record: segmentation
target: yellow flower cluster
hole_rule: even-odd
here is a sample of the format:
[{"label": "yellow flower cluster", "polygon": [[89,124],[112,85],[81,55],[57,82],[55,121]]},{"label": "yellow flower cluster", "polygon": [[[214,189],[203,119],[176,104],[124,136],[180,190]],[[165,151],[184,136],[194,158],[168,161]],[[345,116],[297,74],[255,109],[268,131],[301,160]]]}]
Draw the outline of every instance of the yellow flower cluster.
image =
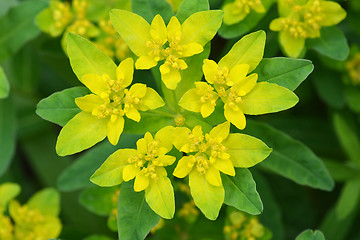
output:
[{"label": "yellow flower cluster", "polygon": [[121,39],[112,26],[110,20],[107,18],[94,21],[89,19],[87,15],[91,4],[88,0],[73,0],[70,6],[69,2],[63,2],[59,0],[51,0],[49,8],[45,9],[37,16],[36,21],[39,28],[53,37],[57,37],[63,34],[62,41],[62,47],[66,53],[66,36],[69,32],[74,33],[89,39],[92,39],[97,47],[113,58],[120,60],[122,60],[129,56],[129,49],[122,39]]},{"label": "yellow flower cluster", "polygon": [[346,15],[345,10],[337,3],[331,1],[319,0],[308,0],[304,1],[296,0],[279,0],[278,4],[280,17],[274,20],[270,24],[270,29],[274,31],[280,31],[280,43],[284,49],[286,54],[295,58],[299,56],[304,48],[306,38],[316,38],[320,37],[320,28],[335,25],[344,19]]},{"label": "yellow flower cluster", "polygon": [[227,221],[223,229],[226,240],[240,240],[244,239],[248,240],[265,239],[271,239],[269,238],[263,238],[265,233],[265,229],[263,225],[259,221],[257,217],[249,215],[239,211],[232,211],[229,215],[229,221]]},{"label": "yellow flower cluster", "polygon": [[224,14],[224,18],[223,20],[225,24],[229,25],[237,23],[243,20],[252,11],[256,12],[257,13],[263,13],[266,11],[261,0],[235,0],[229,3],[228,3],[223,6]]},{"label": "yellow flower cluster", "polygon": [[357,53],[356,55],[346,62],[345,67],[347,71],[350,78],[352,84],[355,85],[360,85],[360,53]]}]

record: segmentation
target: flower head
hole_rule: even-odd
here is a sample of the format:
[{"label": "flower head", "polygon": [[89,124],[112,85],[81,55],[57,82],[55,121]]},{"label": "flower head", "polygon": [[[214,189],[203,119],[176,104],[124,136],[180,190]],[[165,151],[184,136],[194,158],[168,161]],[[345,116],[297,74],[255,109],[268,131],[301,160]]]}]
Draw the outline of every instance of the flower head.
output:
[{"label": "flower head", "polygon": [[[255,36],[258,35],[254,33],[239,41],[229,53],[220,60],[218,65],[215,61],[204,59],[203,70],[207,82],[199,82],[195,83],[196,87],[187,91],[182,97],[179,102],[180,106],[189,111],[200,112],[204,118],[212,114],[215,108],[217,100],[220,99],[224,104],[224,117],[239,129],[244,129],[246,125],[245,114],[255,115],[269,113],[284,110],[293,106],[297,103],[298,99],[294,93],[287,89],[278,85],[265,82],[257,82],[259,76],[255,73],[251,73],[251,70],[255,68],[262,57],[262,49],[260,46],[265,43],[251,43],[253,49],[249,49],[259,56],[253,56],[239,60],[237,55],[242,49],[250,43],[251,35]],[[256,58],[255,64],[253,58]]]},{"label": "flower head", "polygon": [[306,38],[316,38],[320,37],[320,31],[322,27],[326,27],[338,24],[341,21],[346,17],[346,13],[337,2],[321,0],[310,0],[304,1],[294,0],[281,0],[279,3],[279,8],[280,18],[274,19],[270,24],[270,29],[274,31],[280,31],[279,40],[287,55],[295,58],[299,56],[304,48]]},{"label": "flower head", "polygon": [[231,2],[226,4],[225,4],[223,8],[224,12],[224,23],[228,25],[234,24],[239,22],[246,18],[248,14],[252,11],[254,11],[257,13],[263,13],[266,11],[263,5],[261,0],[235,0]]},{"label": "flower head", "polygon": [[221,23],[222,13],[218,11],[209,11],[199,12],[192,15],[181,24],[175,16],[171,18],[167,26],[160,15],[155,16],[150,25],[141,17],[133,13],[120,10],[113,10],[111,13],[111,19],[115,28],[128,45],[133,52],[139,57],[134,65],[138,69],[149,69],[156,66],[158,62],[164,60],[160,68],[161,78],[166,87],[170,89],[175,89],[181,80],[181,76],[180,72],[188,67],[183,58],[190,57],[203,51],[203,46],[214,37]]},{"label": "flower head", "polygon": [[82,83],[89,88],[92,93],[75,99],[75,103],[82,111],[66,124],[60,133],[57,145],[58,154],[71,154],[78,150],[65,150],[65,153],[62,153],[64,146],[69,138],[69,134],[73,135],[84,128],[93,127],[93,131],[88,132],[88,137],[92,135],[99,139],[93,142],[100,141],[107,136],[111,144],[116,145],[123,130],[124,124],[124,116],[138,122],[141,118],[139,111],[145,111],[158,108],[164,105],[163,101],[156,91],[148,87],[144,84],[137,83],[128,88],[132,81],[133,77],[133,62],[132,58],[128,58],[120,63],[116,70],[116,79],[112,79],[109,74],[86,74],[81,77]]}]

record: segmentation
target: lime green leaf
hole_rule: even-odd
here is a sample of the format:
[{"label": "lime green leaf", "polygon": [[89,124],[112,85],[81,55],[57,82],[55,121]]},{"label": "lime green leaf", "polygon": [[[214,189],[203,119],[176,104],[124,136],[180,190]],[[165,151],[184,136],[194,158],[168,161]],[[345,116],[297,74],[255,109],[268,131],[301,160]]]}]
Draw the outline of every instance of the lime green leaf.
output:
[{"label": "lime green leaf", "polygon": [[243,35],[247,33],[257,25],[261,19],[265,16],[267,12],[275,1],[276,0],[263,0],[261,1],[266,11],[263,13],[258,13],[253,10],[250,10],[250,13],[246,16],[247,17],[238,23],[231,25],[229,25],[223,24],[219,30],[219,35],[224,38],[229,39],[238,37]]},{"label": "lime green leaf", "polygon": [[234,133],[236,134],[230,134],[223,142],[224,146],[227,148],[226,152],[230,155],[230,159],[232,160],[234,167],[248,168],[253,166],[261,162],[268,157],[272,150],[263,142],[261,140],[251,136],[244,134]]},{"label": "lime green leaf", "polygon": [[340,197],[336,205],[335,211],[337,215],[339,220],[343,220],[349,217],[350,214],[355,211],[358,206],[360,198],[360,178],[358,177],[353,179],[346,182],[341,192]]},{"label": "lime green leaf", "polygon": [[257,67],[254,72],[258,74],[258,82],[265,82],[274,83],[293,91],[306,79],[309,74],[313,71],[314,67],[311,61],[307,60],[278,57],[279,58],[275,58],[263,59]]},{"label": "lime green leaf", "polygon": [[321,34],[320,38],[308,39],[308,47],[328,57],[333,59],[342,61],[346,59],[349,53],[349,47],[345,36],[343,32],[336,27],[321,28]]},{"label": "lime green leaf", "polygon": [[97,171],[90,178],[91,182],[103,187],[108,187],[118,185],[122,183],[123,177],[122,173],[125,166],[129,164],[128,160],[129,154],[133,156],[137,154],[137,151],[134,149],[121,149],[110,155]]},{"label": "lime green leaf", "polygon": [[197,170],[193,170],[189,175],[189,183],[191,194],[194,200],[196,205],[203,213],[207,218],[211,220],[215,220],[218,216],[221,207],[223,202],[224,202],[225,192],[222,186],[214,186],[208,183],[204,175],[201,175]]},{"label": "lime green leaf", "polygon": [[176,15],[177,18],[180,22],[181,23],[185,21],[189,16],[197,12],[210,10],[209,9],[209,4],[208,0],[183,0]]},{"label": "lime green leaf", "polygon": [[114,9],[110,12],[110,16],[112,23],[114,27],[127,44],[132,51],[138,56],[147,55],[148,49],[146,46],[146,42],[151,39],[150,34],[150,26],[148,22],[140,16],[134,13],[126,11]]},{"label": "lime green leaf", "polygon": [[87,151],[85,154],[80,157],[71,165],[59,176],[58,183],[58,187],[60,191],[73,191],[77,190],[82,189],[88,186],[93,186],[89,179],[94,172],[98,169],[107,157],[120,148],[135,147],[135,143],[139,137],[138,135],[130,135],[122,134],[116,147],[107,142],[102,143]]},{"label": "lime green leaf", "polygon": [[159,177],[156,181],[151,182],[148,188],[146,188],[145,193],[146,202],[147,202],[152,210],[162,217],[167,219],[171,219],[174,215],[175,210],[175,206],[174,191],[169,178],[167,177]]},{"label": "lime green leaf", "polygon": [[32,1],[26,1],[12,8],[3,16],[0,19],[0,60],[6,58],[14,53],[19,49],[27,42],[37,36],[40,32],[36,26],[34,20],[35,16],[44,8],[45,8],[48,2],[41,0],[34,0]]},{"label": "lime green leaf", "polygon": [[350,122],[347,121],[344,116],[341,116],[341,113],[336,113],[334,114],[333,115],[333,119],[335,130],[341,145],[350,160],[357,164],[360,168],[360,141],[357,134],[356,133],[358,132],[356,128],[351,126]]},{"label": "lime green leaf", "polygon": [[0,197],[1,195],[0,202],[0,213],[2,213],[5,209],[9,201],[13,199],[20,193],[21,189],[19,185],[15,183],[8,182],[0,185]]},{"label": "lime green leaf", "polygon": [[6,76],[1,66],[0,67],[0,99],[2,98],[6,98],[9,94],[10,87]]},{"label": "lime green leaf", "polygon": [[126,240],[143,240],[147,235],[150,231],[158,222],[160,218],[148,205],[145,200],[145,195],[144,191],[140,192],[135,192],[133,189],[133,181],[122,183],[120,191],[118,206],[118,229],[119,239]]},{"label": "lime green leaf", "polygon": [[17,129],[15,113],[11,99],[7,98],[8,99],[0,99],[0,154],[0,176],[6,171],[14,154],[16,138],[16,127]]},{"label": "lime green leaf", "polygon": [[224,203],[234,207],[241,211],[244,211],[250,214],[260,214],[263,210],[263,205],[260,197],[256,189],[256,185],[254,180],[249,170],[245,168],[236,168],[236,175],[233,177],[222,174],[222,179],[225,191],[225,198]]},{"label": "lime green leaf", "polygon": [[214,37],[218,30],[221,25],[223,14],[223,12],[219,10],[210,10],[208,11],[197,12],[193,14],[183,22],[182,27],[182,37],[183,35],[182,43],[187,44],[185,43],[190,43],[194,42],[198,43],[203,46],[207,43]]},{"label": "lime green leaf", "polygon": [[68,33],[66,38],[67,42],[67,53],[69,57],[72,68],[79,80],[81,80],[81,77],[86,74],[97,74],[101,75],[105,73],[109,75],[112,79],[116,79],[116,70],[117,66],[108,55],[101,51],[94,45],[88,40],[82,37],[72,33]]},{"label": "lime green leaf", "polygon": [[291,91],[286,88],[279,86],[280,85],[264,82],[260,82],[262,83],[257,83],[255,87],[248,94],[243,97],[243,101],[246,106],[246,110],[244,110],[244,114],[254,115],[277,112],[285,110],[290,108],[296,105],[299,100],[297,96]]},{"label": "lime green leaf", "polygon": [[60,210],[60,194],[55,189],[51,188],[47,188],[38,192],[31,197],[27,203],[27,206],[30,208],[39,210],[43,215],[47,215],[56,216],[59,214]]},{"label": "lime green leaf", "polygon": [[264,49],[265,45],[266,35],[264,31],[261,30],[256,32],[248,34],[241,38],[238,42],[234,44],[230,51],[219,61],[218,65],[221,67],[225,66],[230,69],[239,64],[250,64],[250,72],[254,70],[257,66],[263,57]]},{"label": "lime green leaf", "polygon": [[131,3],[132,3],[132,7],[133,13],[135,13],[143,17],[147,22],[151,23],[154,17],[159,13],[164,20],[166,24],[167,23],[173,15],[173,11],[171,6],[168,1],[164,0],[132,0]]},{"label": "lime green leaf", "polygon": [[301,233],[297,236],[295,240],[325,240],[325,238],[322,232],[318,230],[313,231],[311,230],[305,230],[305,231]]},{"label": "lime green leaf", "polygon": [[104,216],[108,216],[113,209],[117,207],[117,204],[118,200],[116,196],[116,192],[117,192],[119,188],[117,187],[108,187],[106,188],[94,186],[89,188],[82,191],[79,197],[79,201],[81,205],[91,212],[92,212],[98,215]]},{"label": "lime green leaf", "polygon": [[246,129],[242,131],[263,140],[266,144],[273,149],[273,150],[269,157],[264,161],[260,165],[284,177],[288,178],[301,185],[306,185],[311,187],[329,191],[334,187],[334,183],[323,163],[311,150],[300,142],[293,139],[284,133],[273,128],[265,124],[249,120],[248,120]]},{"label": "lime green leaf", "polygon": [[81,112],[81,111],[75,103],[75,98],[84,96],[90,93],[88,89],[84,87],[73,87],[53,94],[46,98],[41,100],[37,105],[36,113],[42,118],[49,121],[57,124],[63,126],[71,119],[77,114]]},{"label": "lime green leaf", "polygon": [[59,156],[64,156],[69,155],[80,152],[91,147],[97,143],[101,141],[106,137],[107,129],[107,119],[99,119],[93,116],[92,114],[84,112],[80,112],[65,125],[60,132],[57,141],[56,147],[56,151]]}]

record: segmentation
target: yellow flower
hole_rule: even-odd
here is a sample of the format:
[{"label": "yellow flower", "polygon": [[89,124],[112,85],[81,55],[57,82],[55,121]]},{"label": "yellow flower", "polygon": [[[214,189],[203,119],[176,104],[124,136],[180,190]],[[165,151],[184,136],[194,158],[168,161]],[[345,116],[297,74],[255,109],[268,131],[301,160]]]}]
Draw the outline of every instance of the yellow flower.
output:
[{"label": "yellow flower", "polygon": [[[299,101],[294,93],[285,88],[275,84],[264,82],[257,82],[258,78],[258,74],[251,72],[258,64],[262,58],[264,43],[265,45],[265,35],[261,32],[257,32],[246,36],[234,45],[233,49],[217,63],[211,60],[204,59],[203,71],[207,82],[199,82],[195,83],[196,87],[187,91],[179,101],[179,105],[186,110],[196,112],[200,112],[204,118],[212,114],[216,106],[216,102],[219,97],[224,104],[224,117],[239,129],[244,129],[246,125],[245,114],[256,115],[275,112],[287,109],[295,105]],[[244,52],[248,52],[249,59],[240,55]],[[242,59],[238,60],[239,56]]]},{"label": "yellow flower", "polygon": [[279,0],[279,5],[278,3],[280,17],[273,20],[270,24],[270,29],[274,31],[280,31],[279,40],[282,47],[287,55],[294,58],[299,57],[305,45],[305,39],[310,38],[316,38],[320,37],[320,31],[322,27],[326,27],[338,24],[341,21],[346,17],[346,13],[337,2],[321,0],[309,0],[305,1],[295,0]]},{"label": "yellow flower", "polygon": [[345,67],[350,78],[352,84],[355,85],[360,85],[360,53],[356,53],[356,55],[352,58],[346,62]]},{"label": "yellow flower", "polygon": [[13,225],[9,217],[5,216],[4,216],[2,212],[0,212],[0,239],[8,240],[12,240],[13,238]]},{"label": "yellow flower", "polygon": [[229,134],[230,128],[230,123],[226,122],[215,127],[207,134],[203,134],[201,126],[196,126],[193,130],[183,127],[179,127],[174,130],[173,139],[174,146],[179,150],[187,153],[187,156],[182,157],[179,161],[173,173],[175,177],[183,178],[189,175],[189,184],[192,196],[196,204],[205,215],[207,217],[213,220],[217,218],[221,206],[224,200],[225,192],[222,183],[220,172],[232,176],[236,175],[234,167],[251,167],[265,159],[270,154],[271,150],[261,141],[248,135],[236,133],[237,134]]},{"label": "yellow flower", "polygon": [[162,217],[169,219],[173,217],[175,209],[174,191],[166,172],[165,167],[171,165],[175,162],[176,158],[173,156],[166,155],[172,148],[172,143],[168,133],[172,131],[173,127],[168,126],[158,131],[153,137],[148,131],[143,138],[138,140],[136,144],[138,149],[121,149],[112,154],[92,176],[91,181],[100,186],[111,186],[119,184],[123,181],[129,181],[135,178],[134,185],[134,190],[138,192],[145,190],[145,197],[147,202],[152,210]]},{"label": "yellow flower", "polygon": [[[116,79],[112,79],[108,74],[86,74],[81,77],[82,83],[89,88],[92,93],[82,97],[76,98],[75,102],[82,111],[67,123],[61,131],[59,135],[56,148],[59,155],[66,155],[81,151],[93,145],[102,140],[107,136],[111,144],[116,145],[123,130],[124,124],[124,115],[128,118],[138,122],[141,118],[139,111],[145,111],[158,108],[164,105],[163,101],[156,91],[143,84],[138,83],[133,85],[128,89],[127,87],[131,84],[133,77],[133,61],[131,57],[121,62],[116,70]],[[76,132],[80,132],[86,142],[91,138],[91,143],[87,143],[77,142],[78,146],[68,146],[68,141],[74,137],[79,137]]]},{"label": "yellow flower", "polygon": [[208,11],[198,12],[192,15],[181,24],[176,17],[172,17],[167,27],[164,21],[160,15],[155,16],[150,25],[140,16],[123,10],[112,10],[110,16],[115,28],[134,53],[139,57],[135,64],[136,69],[149,69],[156,66],[161,59],[166,61],[160,66],[161,78],[166,87],[170,89],[175,89],[181,80],[181,76],[180,72],[188,67],[183,58],[190,57],[203,51],[203,46],[213,38],[221,24],[222,13],[218,11]]},{"label": "yellow flower", "polygon": [[258,13],[263,13],[266,11],[263,5],[261,0],[233,0],[235,1],[225,4],[223,8],[224,12],[224,19],[223,19],[225,24],[229,25],[237,23],[243,20],[251,11],[252,10]]}]

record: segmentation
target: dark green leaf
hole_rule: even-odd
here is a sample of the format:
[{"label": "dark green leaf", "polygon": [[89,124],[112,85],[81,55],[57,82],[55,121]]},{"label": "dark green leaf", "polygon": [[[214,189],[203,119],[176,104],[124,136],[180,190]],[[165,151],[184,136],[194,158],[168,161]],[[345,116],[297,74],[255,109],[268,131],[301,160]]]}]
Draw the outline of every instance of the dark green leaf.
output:
[{"label": "dark green leaf", "polygon": [[279,58],[275,58],[263,59],[258,66],[254,71],[258,74],[258,81],[261,82],[265,81],[267,82],[274,83],[287,88],[293,91],[306,79],[309,74],[313,71],[314,67],[311,61],[307,60],[278,57]]},{"label": "dark green leaf", "polygon": [[80,204],[82,205],[88,210],[96,214],[103,216],[108,216],[110,213],[112,209],[116,208],[117,204],[117,200],[116,191],[120,188],[116,187],[101,187],[95,186],[84,190],[80,195],[79,200]]},{"label": "dark green leaf", "polygon": [[357,134],[358,130],[354,127],[352,127],[351,122],[348,122],[345,117],[340,114],[342,113],[335,113],[333,116],[334,127],[341,145],[350,160],[357,164],[358,167],[360,167],[360,141]]},{"label": "dark green leaf", "polygon": [[349,53],[349,47],[345,36],[343,32],[336,27],[327,27],[321,29],[321,37],[313,39],[308,39],[308,47],[315,50],[321,54],[333,59],[342,61],[346,59]]},{"label": "dark green leaf", "polygon": [[334,187],[334,183],[323,163],[311,150],[300,142],[292,138],[284,133],[273,128],[266,124],[253,121],[247,121],[247,125],[243,133],[247,133],[260,139],[273,149],[273,150],[269,157],[259,164],[265,168],[270,170],[282,176],[290,179],[297,183],[324,190],[330,190]]},{"label": "dark green leaf", "polygon": [[110,238],[106,236],[100,235],[92,235],[83,239],[84,240],[115,240],[112,238]]},{"label": "dark green leaf", "polygon": [[6,98],[8,96],[10,88],[7,78],[1,66],[0,67],[0,99],[2,98]]},{"label": "dark green leaf", "polygon": [[305,231],[298,235],[295,240],[325,240],[325,238],[322,232],[318,230],[313,231],[311,230],[305,230]]},{"label": "dark green leaf", "polygon": [[339,220],[343,220],[347,218],[352,212],[356,211],[360,198],[360,177],[359,179],[358,177],[353,179],[346,182],[343,188],[336,206],[335,211]]},{"label": "dark green leaf", "polygon": [[140,192],[135,192],[133,189],[133,181],[129,182],[125,182],[121,184],[118,206],[118,227],[119,239],[124,240],[143,240],[154,226],[157,224],[161,217],[154,213],[148,205],[145,200],[145,195],[144,191]]},{"label": "dark green leaf", "polygon": [[335,181],[346,181],[358,175],[359,173],[358,169],[352,164],[342,162],[326,158],[324,158],[323,161],[331,176],[334,180]]},{"label": "dark green leaf", "polygon": [[45,8],[48,2],[41,0],[35,0],[31,1],[26,1],[11,9],[3,16],[0,19],[0,59],[6,58],[13,54],[27,42],[35,37],[40,32],[36,26],[34,20],[35,16],[44,8]]},{"label": "dark green leaf", "polygon": [[12,102],[10,98],[0,100],[0,176],[6,171],[9,165],[14,153],[16,140],[16,123],[15,114]]},{"label": "dark green leaf", "polygon": [[133,12],[141,16],[147,21],[151,23],[154,17],[159,13],[166,23],[167,23],[173,15],[173,13],[171,5],[165,0],[131,0]]},{"label": "dark green leaf", "polygon": [[224,203],[234,207],[241,211],[244,211],[250,214],[256,215],[262,213],[263,207],[260,196],[256,190],[256,185],[249,170],[248,169],[236,168],[236,175],[233,177],[222,174],[222,178],[223,184],[225,191],[225,198]]},{"label": "dark green leaf", "polygon": [[176,15],[176,16],[181,23],[185,21],[189,16],[196,12],[209,10],[209,4],[208,0],[183,0]]},{"label": "dark green leaf", "polygon": [[137,135],[127,135],[123,134],[120,138],[119,143],[115,146],[112,145],[107,141],[98,145],[94,147],[79,158],[61,174],[58,180],[58,186],[59,190],[64,191],[73,191],[81,189],[93,185],[89,180],[91,176],[109,156],[119,148],[133,147],[138,137]]},{"label": "dark green leaf", "polygon": [[63,126],[78,113],[82,111],[75,105],[75,98],[84,96],[89,93],[88,89],[84,87],[74,87],[57,92],[46,98],[40,101],[37,106],[36,113],[44,119],[57,124]]},{"label": "dark green leaf", "polygon": [[345,98],[348,105],[351,110],[357,113],[360,113],[360,87],[351,86],[347,86],[345,89]]},{"label": "dark green leaf", "polygon": [[266,12],[264,13],[258,13],[252,10],[251,9],[250,13],[246,16],[247,17],[238,23],[230,25],[223,24],[219,30],[219,35],[227,39],[235,38],[243,35],[247,33],[256,26],[259,22],[265,15],[275,1],[273,0],[262,0],[262,2],[266,10]]}]

